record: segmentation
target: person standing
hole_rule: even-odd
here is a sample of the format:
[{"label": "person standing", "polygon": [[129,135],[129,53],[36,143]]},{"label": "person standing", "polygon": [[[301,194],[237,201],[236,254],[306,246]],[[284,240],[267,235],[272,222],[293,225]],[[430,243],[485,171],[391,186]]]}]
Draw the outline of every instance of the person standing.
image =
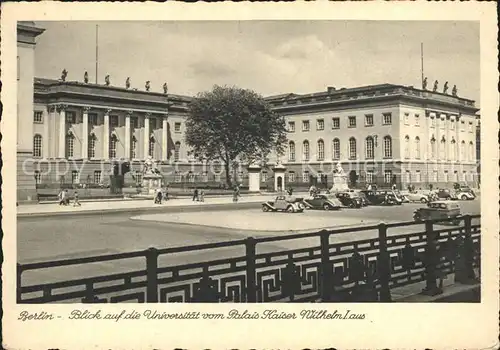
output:
[{"label": "person standing", "polygon": [[233,192],[233,201],[234,203],[238,202],[238,199],[239,193],[238,189],[235,185]]},{"label": "person standing", "polygon": [[81,203],[79,201],[79,196],[78,191],[75,190],[74,195],[74,201],[73,205],[74,207],[79,206],[81,206]]},{"label": "person standing", "polygon": [[193,193],[193,196],[192,201],[199,201],[199,192],[196,186]]},{"label": "person standing", "polygon": [[203,189],[200,190],[200,195],[199,200],[202,202],[204,202],[204,196],[205,194]]},{"label": "person standing", "polygon": [[65,205],[65,194],[64,190],[61,190],[58,195],[59,203],[59,205]]}]

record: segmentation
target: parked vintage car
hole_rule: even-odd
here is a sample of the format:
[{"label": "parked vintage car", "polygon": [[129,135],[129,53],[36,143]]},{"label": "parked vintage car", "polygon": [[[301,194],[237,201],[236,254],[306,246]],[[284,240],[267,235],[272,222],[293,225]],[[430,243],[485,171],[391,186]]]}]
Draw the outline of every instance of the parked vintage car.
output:
[{"label": "parked vintage car", "polygon": [[454,199],[454,193],[448,189],[439,189],[435,191],[435,194],[439,201],[439,199],[449,200],[456,199],[455,197]]},{"label": "parked vintage car", "polygon": [[361,208],[362,206],[362,199],[354,192],[338,192],[336,195],[339,200],[342,204],[344,206],[352,208]]},{"label": "parked vintage car", "polygon": [[454,195],[457,199],[466,200],[474,200],[476,197],[474,192],[470,189],[461,188],[457,190],[456,190],[454,194]]},{"label": "parked vintage car", "polygon": [[[428,202],[427,207],[423,207],[415,210],[413,214],[413,219],[417,222],[428,220],[451,219],[459,217],[461,215],[461,211],[460,207],[456,202],[446,201],[437,201],[433,202]],[[458,224],[460,220],[452,220],[451,222],[454,224]]]},{"label": "parked vintage car", "polygon": [[264,212],[273,211],[285,211],[290,213],[294,213],[303,212],[305,206],[303,202],[303,198],[299,198],[291,196],[278,195],[275,199],[275,201],[267,201],[262,204],[262,209]]},{"label": "parked vintage car", "polygon": [[304,199],[304,203],[307,208],[313,209],[332,210],[337,210],[341,208],[342,204],[336,196],[331,194],[317,194],[312,197]]},{"label": "parked vintage car", "polygon": [[366,196],[366,197],[370,204],[375,205],[399,205],[403,202],[402,198],[398,196],[392,191],[386,191],[380,190],[376,191],[370,190],[364,190],[360,192]]},{"label": "parked vintage car", "polygon": [[425,203],[429,202],[429,197],[428,195],[418,191],[414,191],[416,192],[408,192],[404,193],[404,196],[411,202],[418,202]]}]

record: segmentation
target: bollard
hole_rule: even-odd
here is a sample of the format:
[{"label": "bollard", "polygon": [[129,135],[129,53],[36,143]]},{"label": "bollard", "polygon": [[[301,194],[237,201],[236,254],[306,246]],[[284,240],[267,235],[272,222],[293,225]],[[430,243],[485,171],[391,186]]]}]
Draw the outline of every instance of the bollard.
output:
[{"label": "bollard", "polygon": [[321,253],[321,264],[319,273],[321,278],[319,279],[320,285],[320,296],[322,302],[326,302],[331,301],[332,297],[333,287],[333,267],[330,263],[329,252],[329,240],[330,234],[327,230],[320,231]]},{"label": "bollard", "polygon": [[436,246],[436,234],[433,229],[433,225],[432,221],[428,220],[425,223],[427,245],[426,243],[425,259],[424,264],[425,262],[426,287],[422,290],[422,294],[432,296],[442,294],[442,289],[438,288],[437,283],[437,275],[436,271],[438,262],[438,256]]},{"label": "bollard", "polygon": [[146,260],[147,282],[146,299],[148,303],[157,303],[158,301],[158,250],[155,248],[150,248],[145,251]]},{"label": "bollard", "polygon": [[252,303],[257,302],[257,295],[256,272],[256,257],[255,259],[256,251],[256,240],[252,237],[248,237],[245,242],[246,258],[246,301]]},{"label": "bollard", "polygon": [[385,223],[381,223],[378,225],[379,237],[379,254],[377,263],[378,265],[378,276],[381,287],[380,294],[380,302],[390,302],[392,298],[390,292],[389,283],[391,276],[391,272],[390,259],[387,244],[387,227]]}]

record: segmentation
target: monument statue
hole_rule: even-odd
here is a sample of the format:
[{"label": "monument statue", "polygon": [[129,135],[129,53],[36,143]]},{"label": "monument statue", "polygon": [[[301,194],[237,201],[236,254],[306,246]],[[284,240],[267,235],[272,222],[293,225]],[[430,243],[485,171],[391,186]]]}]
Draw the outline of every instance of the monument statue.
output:
[{"label": "monument statue", "polygon": [[336,165],[336,174],[341,175],[345,175],[344,172],[343,168],[342,167],[340,162],[339,161]]},{"label": "monument statue", "polygon": [[110,78],[109,74],[105,76],[105,82],[106,86],[109,86],[110,84]]},{"label": "monument statue", "polygon": [[89,80],[88,73],[89,72],[85,71],[84,76],[84,82],[87,84]]},{"label": "monument statue", "polygon": [[436,92],[438,88],[438,81],[437,79],[434,83],[433,90],[433,92]]},{"label": "monument statue", "polygon": [[347,178],[340,162],[338,162],[336,166],[336,168],[333,175],[333,184],[330,190],[332,192],[344,191],[348,189]]},{"label": "monument statue", "polygon": [[455,84],[452,89],[452,94],[453,96],[457,96],[457,88]]},{"label": "monument statue", "polygon": [[126,89],[129,89],[130,87],[130,77],[127,77],[125,84]]},{"label": "monument statue", "polygon": [[61,79],[63,82],[67,80],[66,79],[68,73],[66,69],[63,69],[62,73],[61,74]]},{"label": "monument statue", "polygon": [[443,93],[446,94],[448,90],[448,82],[446,81],[443,88]]},{"label": "monument statue", "polygon": [[425,77],[423,81],[422,86],[423,90],[427,90],[427,83],[428,85],[427,77]]},{"label": "monument statue", "polygon": [[146,81],[145,87],[146,91],[150,91],[150,81]]},{"label": "monument statue", "polygon": [[143,170],[143,179],[142,192],[145,194],[152,194],[161,186],[162,180],[162,176],[154,160],[150,156],[144,161]]},{"label": "monument statue", "polygon": [[164,94],[167,94],[168,92],[168,86],[166,82],[163,84],[163,88]]}]

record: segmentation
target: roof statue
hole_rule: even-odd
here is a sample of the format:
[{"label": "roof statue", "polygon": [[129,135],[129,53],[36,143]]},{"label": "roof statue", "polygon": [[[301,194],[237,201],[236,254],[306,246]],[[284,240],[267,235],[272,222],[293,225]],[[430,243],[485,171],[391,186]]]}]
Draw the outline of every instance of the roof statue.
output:
[{"label": "roof statue", "polygon": [[66,69],[63,69],[62,73],[61,74],[61,79],[62,81],[66,81],[66,78],[68,73]]},{"label": "roof statue", "polygon": [[457,88],[455,84],[452,89],[452,94],[453,96],[457,96]]},{"label": "roof statue", "polygon": [[126,89],[129,89],[130,87],[130,77],[127,77],[125,84]]},{"label": "roof statue", "polygon": [[443,93],[446,94],[448,90],[448,82],[446,81],[443,88]]},{"label": "roof statue", "polygon": [[422,83],[422,88],[423,90],[427,90],[427,83],[428,85],[427,77],[425,77]]},{"label": "roof statue", "polygon": [[163,84],[163,88],[164,94],[167,94],[168,92],[168,86],[166,82]]},{"label": "roof statue", "polygon": [[87,84],[89,80],[88,73],[89,72],[85,71],[84,76],[84,82]]},{"label": "roof statue", "polygon": [[146,81],[145,87],[146,91],[150,91],[150,81]]},{"label": "roof statue", "polygon": [[110,78],[109,74],[105,76],[105,82],[106,86],[109,86],[110,84]]},{"label": "roof statue", "polygon": [[437,91],[438,87],[438,81],[437,79],[434,83],[433,90],[435,93]]}]

